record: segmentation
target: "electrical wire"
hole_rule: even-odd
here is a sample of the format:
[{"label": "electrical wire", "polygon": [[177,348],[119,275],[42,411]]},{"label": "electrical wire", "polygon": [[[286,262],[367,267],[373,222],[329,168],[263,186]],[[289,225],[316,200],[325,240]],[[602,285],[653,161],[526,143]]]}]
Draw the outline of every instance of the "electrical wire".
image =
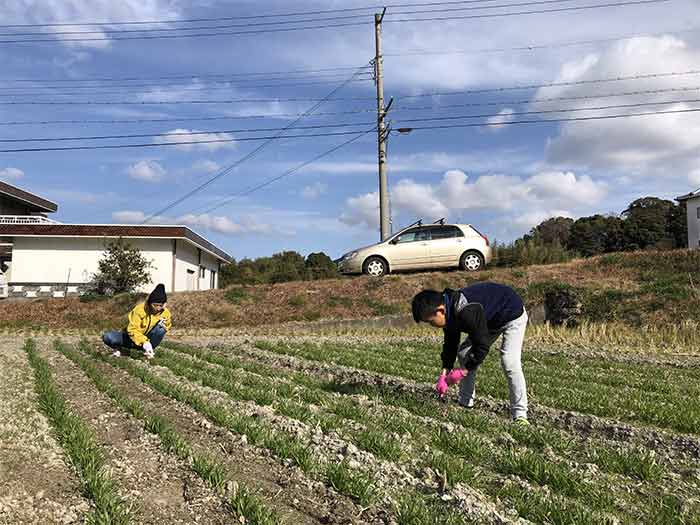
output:
[{"label": "electrical wire", "polygon": [[[107,140],[156,137],[170,138],[180,136],[187,136],[218,135],[236,133],[254,133],[282,131],[288,128],[270,128],[225,129],[201,131],[165,132],[141,134],[119,134],[115,135],[27,138],[0,139],[0,143],[45,142]],[[564,108],[515,112],[505,115],[499,113],[441,116],[420,118],[402,119],[402,122],[419,122],[500,117],[508,118],[514,115],[532,115],[558,113],[631,108],[688,103],[700,103],[700,99],[682,99],[678,100],[633,103],[574,108]],[[296,130],[307,130],[346,128],[356,126],[366,127],[372,124],[364,122],[345,123],[304,126],[295,126]]]},{"label": "electrical wire", "polygon": [[700,90],[700,86],[693,86],[691,87],[668,88],[648,90],[640,90],[592,95],[549,97],[519,100],[501,101],[491,101],[468,103],[425,106],[398,106],[392,109],[392,113],[411,111],[418,111],[448,109],[470,107],[493,106],[503,106],[529,104],[537,104],[558,101],[570,101],[591,100],[603,98],[610,98],[628,96],[633,96],[679,92],[697,91]]},{"label": "electrical wire", "polygon": [[[539,119],[527,120],[507,121],[495,123],[499,126],[549,123],[578,122],[615,119],[633,117],[693,113],[700,112],[700,108],[691,108],[693,109],[669,110],[635,113],[631,113],[582,117],[567,117],[551,119]],[[434,125],[418,127],[408,127],[407,129],[411,131],[433,130],[457,128],[486,127],[493,127],[495,124],[485,123],[467,123],[463,124]]]},{"label": "electrical wire", "polygon": [[[177,86],[165,86],[176,92],[203,92],[227,90],[231,90],[231,88],[260,89],[295,87],[308,87],[325,85],[338,83],[339,79],[331,80],[291,83],[284,83],[251,85],[207,86],[208,85],[193,86],[189,85],[181,87]],[[93,90],[88,92],[64,91],[53,91],[49,93],[36,92],[36,90],[24,90],[17,92],[12,92],[8,93],[0,92],[0,96],[8,97],[33,94],[38,96],[47,95],[60,96],[91,95],[138,94],[150,94],[144,89],[123,89],[116,91],[95,91],[93,86],[88,86]],[[161,86],[154,85],[150,85],[145,88],[160,94],[168,94],[167,89],[161,89]],[[374,81],[373,77],[362,76],[353,80],[353,82],[361,82]],[[89,88],[85,86],[79,86],[72,89],[81,89]]]},{"label": "electrical wire", "polygon": [[429,56],[436,55],[484,54],[491,53],[502,53],[514,51],[531,51],[545,49],[568,47],[581,46],[629,40],[637,38],[643,38],[660,37],[668,35],[677,35],[700,32],[700,28],[696,27],[683,30],[677,30],[649,33],[639,33],[622,36],[583,40],[534,44],[527,44],[519,46],[499,48],[486,48],[454,50],[410,50],[402,52],[392,53],[383,53],[383,57]]},{"label": "electrical wire", "polygon": [[[307,30],[324,29],[368,25],[369,22],[348,22],[314,25],[233,31],[214,31],[198,33],[155,35],[141,35],[82,38],[68,38],[62,40],[65,42],[81,42],[166,39],[222,36],[236,36],[274,33]],[[393,19],[389,18],[384,22],[397,23],[433,21],[445,21],[504,17],[561,12],[565,12],[604,8],[654,4],[668,2],[673,0],[622,0],[622,1],[599,4],[510,12],[438,17]],[[33,38],[29,39],[11,39],[0,40],[0,44],[31,44],[51,42],[55,42],[56,38]]]},{"label": "electrical wire", "polygon": [[[162,137],[167,138],[171,137],[184,136],[212,135],[238,133],[255,133],[283,131],[289,127],[275,127],[273,128],[247,128],[216,130],[202,131],[184,131],[135,134],[121,134],[90,136],[57,137],[0,139],[0,143],[39,142],[43,142],[95,140],[107,140],[154,137]],[[328,124],[304,126],[295,126],[295,129],[305,130],[330,129],[357,126],[361,126],[366,127],[372,123],[360,122],[354,123]]]},{"label": "electrical wire", "polygon": [[2,24],[0,28],[48,27],[83,26],[146,25],[186,23],[213,22],[217,21],[273,18],[332,14],[346,12],[354,12],[374,10],[422,7],[472,4],[493,2],[498,0],[460,0],[456,1],[428,2],[419,3],[374,5],[364,7],[346,8],[340,8],[325,10],[303,11],[249,15],[242,15],[231,17],[220,17],[158,20],[136,21],[71,22],[20,24]]},{"label": "electrical wire", "polygon": [[376,127],[362,132],[349,140],[337,145],[330,149],[318,155],[313,158],[298,165],[291,169],[286,171],[280,175],[269,179],[248,189],[230,195],[221,202],[208,208],[199,214],[207,214],[224,206],[232,202],[235,198],[249,195],[259,190],[293,174],[307,166],[357,141],[368,134],[376,131]]},{"label": "electrical wire", "polygon": [[[325,73],[341,71],[356,71],[359,66],[340,66],[329,68],[303,69],[280,71],[252,72],[209,74],[172,75],[149,77],[98,77],[78,79],[15,79],[6,79],[1,82],[101,82],[124,81],[141,81],[150,80],[154,81],[180,79],[178,80],[191,79],[225,77],[240,77],[278,75],[285,75],[308,74]],[[361,66],[366,69],[372,69],[371,65]]]},{"label": "electrical wire", "polygon": [[[126,119],[103,119],[83,120],[75,119],[71,120],[17,121],[0,122],[0,126],[37,125],[70,124],[131,124],[152,123],[175,122],[198,122],[236,120],[257,119],[269,119],[298,117],[302,115],[301,113],[271,113],[269,114],[258,114],[234,116],[198,117],[182,117]],[[319,112],[306,118],[371,113],[376,113],[376,108],[370,109],[362,109],[334,112]]]},{"label": "electrical wire", "polygon": [[[362,70],[359,67],[346,81],[338,85],[319,101],[292,122],[282,130],[272,136],[262,139],[264,142],[246,155],[221,170],[214,175],[185,194],[148,217],[143,222],[145,223],[155,216],[161,215],[191,197],[248,160],[256,155],[274,141],[280,139],[286,131],[292,128],[306,116],[311,114],[323,104],[334,96],[338,92],[348,85],[356,75],[360,74]],[[348,134],[348,132],[329,132],[321,136],[327,136],[341,134]]]}]

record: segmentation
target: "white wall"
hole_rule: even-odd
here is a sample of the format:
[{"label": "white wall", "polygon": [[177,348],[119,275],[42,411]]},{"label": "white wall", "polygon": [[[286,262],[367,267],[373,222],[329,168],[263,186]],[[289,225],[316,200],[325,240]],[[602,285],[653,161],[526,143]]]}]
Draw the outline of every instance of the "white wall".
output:
[{"label": "white wall", "polygon": [[[208,253],[203,251],[202,254],[201,264],[204,268],[204,276],[200,278],[200,290],[209,290],[218,286],[218,259]],[[214,285],[212,288],[211,277],[212,272],[217,272]]]},{"label": "white wall", "polygon": [[[14,244],[12,254],[12,283],[66,283],[70,269],[70,284],[82,284],[90,281],[92,275],[97,271],[98,263],[104,253],[105,240],[101,238],[80,238],[62,237],[58,238],[40,237],[14,237]],[[154,267],[151,272],[151,282],[143,287],[142,291],[150,291],[156,283],[164,283],[167,289],[171,289],[172,261],[172,241],[168,239],[128,239],[129,244],[141,250],[143,256],[152,261]]]},{"label": "white wall", "polygon": [[688,237],[688,247],[691,249],[696,249],[700,248],[700,219],[698,215],[698,209],[700,209],[700,196],[689,199],[687,203]]},{"label": "white wall", "polygon": [[[175,285],[175,289],[179,291],[193,291],[197,290],[197,283],[199,267],[198,260],[198,249],[186,241],[178,240],[177,243]],[[188,275],[188,270],[193,271],[192,281]]]}]

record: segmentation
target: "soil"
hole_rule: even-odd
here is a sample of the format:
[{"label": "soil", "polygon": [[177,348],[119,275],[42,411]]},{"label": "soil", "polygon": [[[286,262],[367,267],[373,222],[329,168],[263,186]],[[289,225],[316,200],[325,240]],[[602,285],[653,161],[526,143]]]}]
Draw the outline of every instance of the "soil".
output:
[{"label": "soil", "polygon": [[145,431],[141,422],[125,413],[106,396],[98,391],[92,382],[76,365],[53,349],[49,343],[42,343],[41,356],[48,360],[54,372],[54,379],[74,413],[89,424],[105,454],[108,467],[120,491],[120,495],[128,502],[133,502],[133,520],[138,523],[158,525],[200,523],[221,524],[230,522],[232,516],[226,509],[221,497],[217,496],[187,465],[161,450],[159,438]]},{"label": "soil", "polygon": [[102,363],[95,364],[113,382],[128,391],[132,397],[146,404],[153,412],[161,415],[173,424],[179,433],[198,449],[207,451],[225,462],[235,481],[252,488],[288,523],[303,524],[339,524],[364,522],[353,517],[361,515],[361,510],[353,502],[331,491],[321,484],[307,478],[299,471],[284,467],[234,434],[218,427],[187,406],[159,394],[125,372]]},{"label": "soil", "polygon": [[0,524],[63,524],[82,523],[84,517],[90,510],[90,503],[81,496],[79,480],[67,463],[60,445],[56,442],[48,421],[38,410],[36,394],[33,389],[34,382],[32,370],[22,349],[22,340],[17,339],[0,341]]}]

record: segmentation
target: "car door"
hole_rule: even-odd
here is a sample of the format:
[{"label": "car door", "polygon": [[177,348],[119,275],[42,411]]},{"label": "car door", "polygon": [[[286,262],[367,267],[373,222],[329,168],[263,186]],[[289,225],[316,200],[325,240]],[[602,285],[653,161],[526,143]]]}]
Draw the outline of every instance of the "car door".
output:
[{"label": "car door", "polygon": [[429,243],[430,257],[431,264],[435,266],[444,267],[457,266],[461,255],[464,251],[464,233],[457,226],[444,225],[433,227],[431,233],[431,239]]},{"label": "car door", "polygon": [[428,242],[430,238],[430,233],[428,228],[422,227],[418,227],[407,230],[392,240],[386,251],[387,256],[389,260],[390,267],[394,269],[408,269],[424,267],[430,264],[430,256]]}]

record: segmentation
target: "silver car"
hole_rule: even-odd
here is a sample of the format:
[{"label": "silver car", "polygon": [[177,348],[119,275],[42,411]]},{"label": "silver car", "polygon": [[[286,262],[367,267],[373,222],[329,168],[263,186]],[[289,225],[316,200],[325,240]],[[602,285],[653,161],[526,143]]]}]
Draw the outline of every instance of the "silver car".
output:
[{"label": "silver car", "polygon": [[373,276],[381,276],[393,271],[457,267],[466,271],[479,271],[492,260],[492,253],[488,239],[472,226],[467,224],[446,224],[442,222],[426,225],[419,221],[389,237],[386,241],[345,253],[337,262],[340,272],[349,274],[356,273],[363,273]]}]

